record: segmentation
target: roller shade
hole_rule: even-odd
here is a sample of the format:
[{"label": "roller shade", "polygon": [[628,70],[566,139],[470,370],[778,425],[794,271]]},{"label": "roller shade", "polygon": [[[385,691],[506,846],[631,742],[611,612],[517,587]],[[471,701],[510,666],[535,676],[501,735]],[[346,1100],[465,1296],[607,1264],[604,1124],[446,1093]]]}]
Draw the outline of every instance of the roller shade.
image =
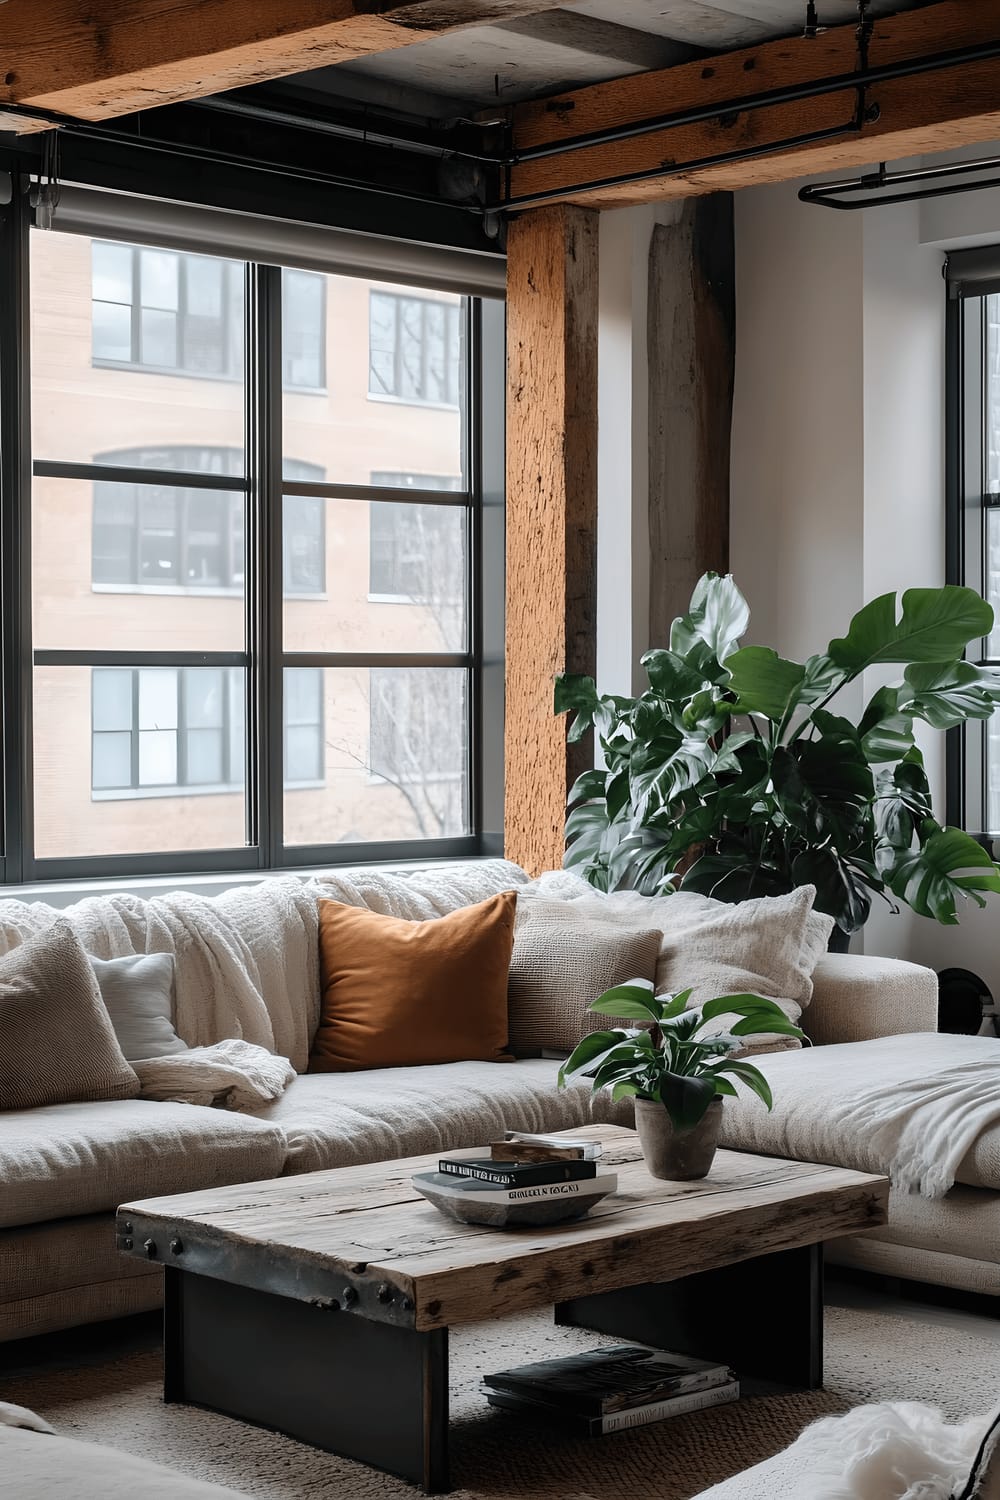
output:
[{"label": "roller shade", "polygon": [[1000,293],[1000,244],[972,248],[950,253],[946,258],[944,270],[950,297],[957,298]]},{"label": "roller shade", "polygon": [[314,227],[287,220],[254,216],[72,186],[62,186],[53,221],[53,230],[138,243],[150,243],[174,249],[377,280],[397,281],[424,288],[493,298],[505,296],[505,257],[325,227]]}]

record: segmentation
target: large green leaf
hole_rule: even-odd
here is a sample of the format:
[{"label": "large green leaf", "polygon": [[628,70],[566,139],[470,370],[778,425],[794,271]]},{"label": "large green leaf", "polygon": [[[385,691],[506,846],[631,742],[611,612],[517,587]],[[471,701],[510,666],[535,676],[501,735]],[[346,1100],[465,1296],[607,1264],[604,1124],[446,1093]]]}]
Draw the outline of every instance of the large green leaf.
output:
[{"label": "large green leaf", "polygon": [[867,920],[871,907],[870,883],[851,864],[834,849],[828,846],[820,848],[804,848],[796,854],[791,865],[792,885],[813,884],[817,890],[815,909],[831,916],[844,932],[851,933],[862,927]]},{"label": "large green leaf", "polygon": [[864,755],[872,765],[901,759],[913,746],[912,710],[900,710],[900,688],[887,686],[879,689],[873,696],[866,708],[858,726]]},{"label": "large green leaf", "polygon": [[689,1076],[666,1072],[661,1077],[659,1083],[659,1096],[670,1117],[676,1131],[684,1132],[694,1128],[703,1118],[716,1093],[714,1078],[705,1076]]},{"label": "large green leaf", "polygon": [[771,649],[757,646],[750,646],[736,651],[727,658],[726,665],[731,675],[730,688],[738,697],[733,709],[734,713],[758,713],[779,722],[789,707],[795,703],[805,677],[805,666],[785,659]]},{"label": "large green leaf", "polygon": [[772,777],[775,797],[782,812],[792,825],[819,845],[831,838],[843,850],[855,844],[866,823],[870,821],[875,792],[872,774],[859,747],[848,739],[825,736],[816,741],[800,741],[789,747],[779,747],[772,758]]},{"label": "large green leaf", "polygon": [[728,1073],[738,1078],[759,1097],[769,1110],[772,1108],[773,1102],[770,1086],[764,1075],[753,1065],[743,1060],[729,1059],[715,1065],[714,1072],[718,1075]]},{"label": "large green leaf", "polygon": [[567,797],[567,806],[571,807],[578,803],[603,798],[605,794],[607,775],[605,771],[598,769],[591,769],[582,773],[574,783]]},{"label": "large green leaf", "polygon": [[702,673],[693,667],[681,656],[672,651],[661,649],[652,649],[641,656],[641,663],[646,671],[651,690],[658,696],[671,701],[685,700],[705,687],[705,679]]},{"label": "large green leaf", "polygon": [[907,663],[946,662],[961,656],[969,641],[988,635],[993,626],[993,609],[972,589],[950,585],[937,589],[909,589],[902,595],[902,612],[897,620],[896,593],[885,594],[873,600],[853,617],[847,636],[832,641],[827,651],[831,659],[854,675],[879,662],[903,662]]},{"label": "large green leaf", "polygon": [[696,861],[685,874],[681,882],[681,889],[694,891],[728,902],[737,902],[761,896],[780,895],[788,893],[796,883],[787,872],[770,863],[752,861],[744,850],[724,850],[703,856]]},{"label": "large green leaf", "polygon": [[757,995],[738,993],[715,998],[707,1002],[700,1008],[702,1021],[707,1021],[724,1014],[736,1014],[747,1017],[757,1015],[775,1020],[787,1020],[786,1014],[774,1001]]},{"label": "large green leaf", "polygon": [[964,831],[953,827],[939,828],[932,823],[932,830],[916,848],[898,852],[883,872],[890,889],[921,915],[931,917],[946,925],[955,925],[958,921],[956,906],[958,897],[970,897],[980,906],[986,905],[982,892],[1000,892],[1000,871],[983,847]]},{"label": "large green leaf", "polygon": [[847,674],[844,669],[831,660],[824,652],[808,658],[805,664],[804,677],[798,696],[798,701],[805,705],[810,705],[831,696],[846,679]]},{"label": "large green leaf", "polygon": [[652,984],[631,983],[618,985],[605,992],[588,1007],[595,1014],[641,1020],[647,1022],[651,1019],[658,1022],[661,1018],[662,1007],[654,996]]},{"label": "large green leaf", "polygon": [[694,591],[688,613],[672,622],[669,645],[672,653],[684,657],[693,652],[695,660],[705,665],[705,656],[696,649],[700,645],[707,647],[711,656],[720,664],[734,651],[749,622],[749,607],[730,575],[722,576],[707,572],[699,581]]},{"label": "large green leaf", "polygon": [[918,716],[939,730],[947,730],[963,723],[968,719],[989,719],[1000,702],[1000,677],[994,669],[984,669],[962,660],[943,664],[918,664],[909,666],[904,674],[905,684],[901,696],[911,714]]}]

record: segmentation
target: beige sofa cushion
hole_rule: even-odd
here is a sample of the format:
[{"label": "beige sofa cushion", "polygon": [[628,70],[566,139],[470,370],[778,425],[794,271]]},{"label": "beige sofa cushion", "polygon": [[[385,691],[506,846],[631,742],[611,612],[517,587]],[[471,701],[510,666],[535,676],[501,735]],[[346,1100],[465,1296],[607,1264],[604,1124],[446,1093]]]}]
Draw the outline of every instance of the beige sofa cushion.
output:
[{"label": "beige sofa cushion", "polygon": [[74,1103],[0,1114],[0,1228],[99,1212],[128,1201],[280,1175],[286,1151],[281,1131],[259,1120],[199,1106],[130,1100],[104,1103]]},{"label": "beige sofa cushion", "polygon": [[120,1048],[93,971],[78,937],[68,921],[60,920],[0,958],[0,1110],[19,1110],[77,1100],[123,1100],[137,1096],[140,1083]]},{"label": "beige sofa cushion", "polygon": [[[994,1055],[1000,1083],[1000,1039],[917,1033],[825,1046],[756,1058],[755,1063],[767,1077],[774,1095],[774,1110],[769,1114],[756,1098],[741,1090],[738,1098],[726,1100],[719,1144],[734,1149],[831,1164],[866,1172],[883,1173],[887,1166],[864,1131],[854,1130],[838,1132],[834,1150],[823,1147],[831,1132],[826,1127],[835,1106],[852,1086],[860,1058],[864,1057],[866,1079],[873,1066],[886,1084],[915,1080],[930,1080],[938,1070],[957,1066],[970,1059]],[[970,1186],[1000,1190],[1000,1128],[1000,1124],[984,1131],[959,1164],[956,1181]]]},{"label": "beige sofa cushion", "polygon": [[114,1216],[111,1211],[72,1219],[52,1221],[0,1230],[0,1309],[6,1309],[10,1303],[55,1292],[71,1291],[83,1284],[107,1283],[123,1278],[146,1277],[160,1274],[160,1267],[119,1251],[116,1244]]},{"label": "beige sofa cushion", "polygon": [[202,1482],[117,1450],[65,1437],[0,1426],[0,1497],[4,1500],[134,1500],[139,1495],[145,1500],[227,1500],[240,1500],[236,1491]]},{"label": "beige sofa cushion", "polygon": [[588,1005],[610,987],[638,978],[653,982],[662,935],[658,930],[624,926],[581,911],[571,902],[519,897],[508,985],[509,1047],[515,1054],[526,1055],[545,1049],[569,1053],[585,1034],[619,1025],[634,1027],[634,1021],[588,1014]]},{"label": "beige sofa cushion", "polygon": [[282,1097],[259,1114],[284,1129],[289,1147],[288,1173],[376,1162],[410,1155],[477,1146],[502,1137],[506,1127],[546,1133],[593,1123],[632,1124],[630,1101],[614,1106],[606,1093],[593,1097],[587,1084],[560,1091],[556,1088],[557,1061],[530,1059],[507,1064],[469,1062],[344,1074],[314,1074],[297,1077]]}]

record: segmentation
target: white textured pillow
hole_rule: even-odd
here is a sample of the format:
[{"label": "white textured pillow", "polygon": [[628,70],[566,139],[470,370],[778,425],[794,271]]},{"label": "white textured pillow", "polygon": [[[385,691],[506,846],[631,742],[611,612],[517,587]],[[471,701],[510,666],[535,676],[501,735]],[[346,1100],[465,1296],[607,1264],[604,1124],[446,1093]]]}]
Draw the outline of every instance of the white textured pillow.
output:
[{"label": "white textured pillow", "polygon": [[177,1036],[172,1023],[172,997],[174,978],[174,959],[170,953],[156,953],[144,955],[131,955],[109,960],[90,957],[99,987],[122,1051],[129,1062],[155,1059],[187,1051],[187,1045]]},{"label": "white textured pillow", "polygon": [[508,985],[509,1049],[517,1056],[545,1050],[568,1055],[582,1038],[593,1031],[637,1024],[632,1020],[588,1014],[588,1006],[610,987],[636,979],[653,980],[661,939],[660,931],[600,918],[573,903],[519,893]]},{"label": "white textured pillow", "polygon": [[720,995],[746,992],[774,999],[794,1022],[812,997],[812,971],[826,949],[833,919],[813,911],[815,887],[802,885],[786,895],[760,898],[732,904],[684,890],[662,897],[647,897],[631,891],[600,893],[567,871],[549,872],[522,889],[519,900],[537,894],[560,897],[604,920],[615,919],[624,925],[656,927],[663,932],[656,972],[656,986],[659,993],[692,988],[692,1007]]}]

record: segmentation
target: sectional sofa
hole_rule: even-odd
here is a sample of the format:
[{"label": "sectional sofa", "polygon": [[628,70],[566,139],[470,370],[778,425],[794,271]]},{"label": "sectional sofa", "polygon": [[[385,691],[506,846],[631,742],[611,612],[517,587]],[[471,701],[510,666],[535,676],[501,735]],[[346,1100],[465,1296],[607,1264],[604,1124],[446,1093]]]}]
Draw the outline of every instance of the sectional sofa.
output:
[{"label": "sectional sofa", "polygon": [[[353,1073],[306,1073],[310,1034],[318,1024],[314,905],[321,895],[427,920],[505,889],[531,890],[528,874],[509,862],[494,860],[388,876],[370,872],[303,882],[289,876],[210,900],[188,897],[173,906],[124,897],[93,898],[65,911],[0,901],[0,949],[4,949],[68,916],[89,951],[107,959],[112,952],[172,949],[176,962],[178,1031],[193,1046],[228,1036],[236,972],[250,976],[237,1032],[290,1058],[300,1074],[277,1101],[251,1115],[201,1105],[133,1099],[0,1111],[0,1342],[153,1308],[161,1299],[160,1271],[116,1250],[112,1218],[118,1203],[217,1185],[480,1144],[510,1127],[551,1131],[593,1123],[629,1123],[627,1100],[616,1106],[583,1088],[556,1089],[557,1060],[543,1055],[506,1063],[464,1062]],[[896,1045],[881,1039],[935,1031],[937,982],[930,971],[892,960],[824,955],[814,969],[803,1024],[817,1048],[775,1055],[775,1066],[809,1068],[827,1047],[836,1048],[848,1077],[858,1047]],[[979,1184],[957,1187],[944,1204],[896,1204],[889,1228],[832,1246],[834,1260],[1000,1293],[995,1253],[999,1182],[986,1181],[1000,1161],[980,1160]],[[763,1118],[753,1120],[753,1149],[781,1151],[780,1091],[768,1141]],[[744,1145],[752,1133],[735,1110],[727,1145]],[[651,926],[664,927],[670,899],[648,908]],[[645,897],[627,901],[628,922],[643,918]],[[870,1168],[862,1147],[844,1153]]]}]

